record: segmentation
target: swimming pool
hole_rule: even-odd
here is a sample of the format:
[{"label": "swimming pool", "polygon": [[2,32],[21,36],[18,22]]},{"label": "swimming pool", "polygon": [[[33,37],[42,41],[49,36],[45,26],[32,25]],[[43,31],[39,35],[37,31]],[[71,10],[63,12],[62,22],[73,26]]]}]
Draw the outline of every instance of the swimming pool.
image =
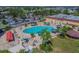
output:
[{"label": "swimming pool", "polygon": [[23,32],[25,33],[32,34],[36,34],[41,32],[45,29],[46,29],[50,32],[53,32],[51,31],[56,30],[56,28],[51,26],[32,26],[34,27],[24,29]]}]

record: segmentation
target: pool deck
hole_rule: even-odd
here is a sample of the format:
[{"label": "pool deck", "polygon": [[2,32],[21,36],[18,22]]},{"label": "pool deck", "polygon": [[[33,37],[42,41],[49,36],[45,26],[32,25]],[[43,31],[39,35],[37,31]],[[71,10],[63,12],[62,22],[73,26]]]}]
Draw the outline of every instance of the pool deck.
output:
[{"label": "pool deck", "polygon": [[[32,45],[33,39],[34,40],[39,39],[39,40],[42,39],[38,37],[40,36],[36,36],[35,38],[32,38],[30,34],[23,33],[23,30],[26,28],[24,25],[20,26],[19,27],[13,28],[10,30],[8,30],[13,32],[15,37],[15,41],[11,42],[7,42],[6,39],[6,34],[5,34],[1,37],[0,38],[0,50],[3,50],[12,48],[17,45],[22,43],[21,40],[21,39],[26,38],[31,38],[32,40],[32,41],[29,42],[28,45]],[[45,25],[41,22],[36,23],[39,24],[36,26],[41,26]],[[29,24],[28,24],[27,28],[28,26],[28,28],[32,26]],[[53,36],[55,35],[53,34],[52,34]],[[51,25],[52,27],[52,24]],[[35,49],[35,46],[34,47]]]}]

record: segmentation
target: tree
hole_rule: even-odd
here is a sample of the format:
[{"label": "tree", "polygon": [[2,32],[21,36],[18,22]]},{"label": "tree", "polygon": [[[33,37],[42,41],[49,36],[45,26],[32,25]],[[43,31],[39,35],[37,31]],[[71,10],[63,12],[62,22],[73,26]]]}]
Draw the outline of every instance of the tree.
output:
[{"label": "tree", "polygon": [[79,10],[76,10],[74,13],[75,16],[79,16]]},{"label": "tree", "polygon": [[20,17],[24,17],[26,13],[26,11],[22,8],[18,8],[14,7],[16,8],[10,8],[9,11],[9,15],[13,16],[13,18]]},{"label": "tree", "polygon": [[63,26],[62,28],[59,28],[56,30],[62,34],[59,35],[64,37],[65,36],[67,31],[71,29],[69,26]]},{"label": "tree", "polygon": [[47,52],[51,52],[53,49],[51,41],[51,38],[52,40],[50,32],[47,30],[43,30],[42,34],[41,32],[41,37],[43,40],[42,44],[40,46],[43,51]]},{"label": "tree", "polygon": [[60,10],[56,10],[55,13],[58,14],[62,12]]},{"label": "tree", "polygon": [[54,10],[50,9],[49,11],[48,9],[49,15],[51,15],[58,14],[62,12],[59,10]]},{"label": "tree", "polygon": [[9,24],[4,20],[2,20],[2,23],[5,25]]},{"label": "tree", "polygon": [[53,49],[53,48],[51,44],[41,44],[40,47],[43,51],[48,53],[54,50]]},{"label": "tree", "polygon": [[61,13],[65,14],[69,14],[69,13],[68,9],[66,9]]},{"label": "tree", "polygon": [[43,30],[43,32],[41,34],[42,39],[45,40],[51,39],[51,35],[49,31],[47,29]]}]

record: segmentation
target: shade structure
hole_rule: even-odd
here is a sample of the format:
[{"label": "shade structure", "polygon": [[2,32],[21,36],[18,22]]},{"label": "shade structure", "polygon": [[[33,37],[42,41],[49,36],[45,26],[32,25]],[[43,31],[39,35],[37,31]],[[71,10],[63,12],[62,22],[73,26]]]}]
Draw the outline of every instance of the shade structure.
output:
[{"label": "shade structure", "polygon": [[79,39],[79,31],[72,30],[68,30],[70,31],[67,31],[67,35],[70,37],[74,38]]},{"label": "shade structure", "polygon": [[14,34],[10,31],[6,33],[6,38],[8,42],[10,42],[14,40]]}]

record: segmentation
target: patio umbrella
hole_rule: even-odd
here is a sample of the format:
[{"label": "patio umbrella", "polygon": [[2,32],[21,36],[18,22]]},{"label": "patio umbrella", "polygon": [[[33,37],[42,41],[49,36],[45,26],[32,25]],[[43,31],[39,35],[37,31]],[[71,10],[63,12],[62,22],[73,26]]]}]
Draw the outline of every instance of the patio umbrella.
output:
[{"label": "patio umbrella", "polygon": [[6,33],[6,38],[8,42],[15,40],[14,39],[14,34],[10,31]]}]

